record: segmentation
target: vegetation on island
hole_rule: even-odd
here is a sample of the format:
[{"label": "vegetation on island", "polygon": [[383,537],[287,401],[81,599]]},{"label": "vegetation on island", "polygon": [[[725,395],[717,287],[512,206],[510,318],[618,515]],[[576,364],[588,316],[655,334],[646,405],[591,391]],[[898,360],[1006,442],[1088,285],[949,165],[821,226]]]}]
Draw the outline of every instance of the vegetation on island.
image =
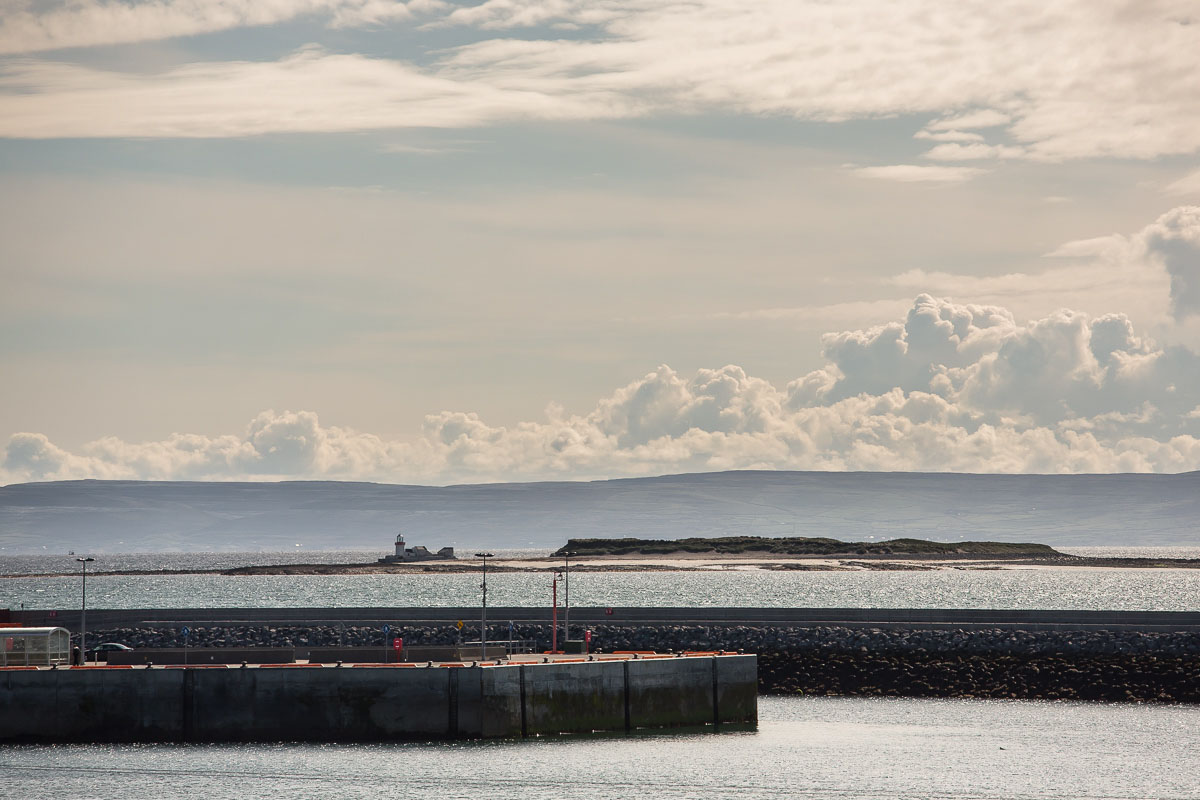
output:
[{"label": "vegetation on island", "polygon": [[823,537],[783,537],[733,536],[726,537],[665,540],[630,538],[587,538],[571,539],[553,555],[560,557],[567,553],[579,556],[693,554],[766,554],[784,556],[828,556],[903,555],[954,556],[968,555],[1022,557],[1054,557],[1063,555],[1047,545],[1034,543],[976,541],[956,542],[939,542],[907,538],[874,542],[847,542]]}]

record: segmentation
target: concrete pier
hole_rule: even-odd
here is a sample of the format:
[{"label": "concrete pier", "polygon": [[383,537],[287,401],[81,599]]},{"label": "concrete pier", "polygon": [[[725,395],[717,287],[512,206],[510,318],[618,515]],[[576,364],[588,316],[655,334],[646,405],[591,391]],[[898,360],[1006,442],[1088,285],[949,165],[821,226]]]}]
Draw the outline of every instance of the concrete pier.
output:
[{"label": "concrete pier", "polygon": [[579,659],[530,657],[523,661],[430,665],[397,664],[353,665],[309,664],[123,667],[21,668],[0,669],[0,742],[199,741],[369,741],[508,737],[682,726],[747,725],[757,721],[757,663],[754,655],[689,654],[685,655],[610,655]]}]

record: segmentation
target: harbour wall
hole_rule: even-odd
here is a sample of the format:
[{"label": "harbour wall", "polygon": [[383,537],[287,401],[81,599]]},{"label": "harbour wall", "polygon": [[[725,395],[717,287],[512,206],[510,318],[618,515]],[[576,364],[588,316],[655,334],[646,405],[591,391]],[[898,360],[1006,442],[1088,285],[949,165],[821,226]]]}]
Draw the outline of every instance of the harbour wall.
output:
[{"label": "harbour wall", "polygon": [[758,719],[755,656],[723,655],[450,666],[380,665],[366,666],[302,665],[154,667],[88,667],[0,670],[0,740],[9,742],[190,741],[358,741],[516,737],[569,732],[622,731],[656,727],[752,724]]},{"label": "harbour wall", "polygon": [[[740,650],[759,654],[759,690],[764,693],[867,696],[970,697],[1200,703],[1200,612],[942,609],[664,608],[574,608],[570,609],[574,637],[585,627],[594,631],[594,647],[605,650]],[[406,645],[452,646],[462,636],[478,639],[476,608],[275,608],[269,609],[168,609],[88,611],[89,641],[120,641],[138,647],[181,647],[180,625],[190,625],[192,647],[286,647],[299,659],[312,647],[383,645],[382,623],[390,624],[391,636],[403,637]],[[489,608],[490,639],[505,639],[512,620],[514,637],[547,649],[551,640],[549,608]],[[58,612],[58,622],[77,629],[78,612]],[[454,625],[461,618],[467,624],[462,635]]]}]

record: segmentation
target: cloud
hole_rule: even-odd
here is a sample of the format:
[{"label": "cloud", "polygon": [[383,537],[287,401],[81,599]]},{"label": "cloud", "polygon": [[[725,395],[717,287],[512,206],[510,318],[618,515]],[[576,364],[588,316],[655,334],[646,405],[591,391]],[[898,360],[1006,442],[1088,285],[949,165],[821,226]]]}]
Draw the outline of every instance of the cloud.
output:
[{"label": "cloud", "polygon": [[984,142],[984,137],[980,134],[968,131],[950,130],[934,130],[930,128],[921,130],[914,134],[914,138],[943,142]]},{"label": "cloud", "polygon": [[1139,238],[1150,256],[1161,261],[1170,277],[1170,294],[1172,311],[1177,319],[1200,314],[1200,206],[1185,206],[1171,210],[1143,231]]},{"label": "cloud", "polygon": [[87,444],[80,453],[72,454],[57,447],[41,434],[19,433],[11,437],[5,452],[2,472],[27,478],[47,480],[85,477],[111,479],[186,480],[206,480],[236,477],[247,479],[274,479],[318,475],[333,478],[353,478],[365,475],[379,475],[415,465],[411,446],[385,442],[375,436],[320,424],[314,412],[265,411],[256,416],[241,434],[216,436],[177,433],[161,441],[133,443],[109,436]]},{"label": "cloud", "polygon": [[325,478],[441,483],[508,480],[574,479],[749,468],[1001,472],[1183,471],[1200,468],[1200,356],[1185,348],[1160,346],[1142,337],[1122,314],[1091,316],[1066,309],[1023,324],[1003,307],[965,304],[921,294],[902,319],[872,328],[827,334],[822,343],[827,364],[779,388],[733,364],[684,376],[664,364],[612,392],[587,413],[569,415],[553,405],[542,420],[494,426],[472,412],[448,411],[427,416],[413,441],[390,441],[373,434],[322,424],[314,411],[263,411],[240,433],[212,437],[179,433],[157,442],[132,443],[109,437],[70,453],[37,433],[17,433],[8,442],[0,475],[7,482],[75,478],[222,479]]},{"label": "cloud", "polygon": [[[307,15],[341,26],[389,24],[419,14],[416,36],[436,37],[436,60],[424,67],[348,54],[329,55],[318,69],[295,71],[295,55],[275,64],[207,63],[139,76],[36,59],[9,61],[0,90],[0,135],[40,137],[91,136],[242,136],[265,131],[365,130],[420,125],[465,126],[516,118],[605,119],[663,114],[753,114],[832,122],[902,115],[936,117],[924,132],[943,145],[934,158],[1016,157],[1048,161],[1096,157],[1151,158],[1200,150],[1200,86],[1191,78],[1200,68],[1200,25],[1188,24],[1191,0],[1133,4],[1116,0],[1013,0],[985,4],[891,3],[874,0],[840,3],[768,0],[753,4],[724,0],[668,4],[646,0],[490,0],[467,8],[435,2],[400,4],[374,0],[321,0],[265,2],[182,0],[132,4],[86,0],[41,11],[21,2],[6,16],[0,39],[11,52],[172,36],[281,21]],[[956,149],[967,131],[986,131],[988,137]]]},{"label": "cloud", "polygon": [[122,477],[123,466],[99,459],[92,459],[72,454],[54,445],[45,435],[33,433],[16,433],[10,437],[5,450],[3,471],[11,475],[38,476],[77,475],[100,478]]},{"label": "cloud", "polygon": [[904,299],[873,301],[854,301],[821,305],[811,305],[788,307],[778,307],[735,312],[719,312],[706,318],[721,320],[774,320],[803,321],[809,324],[826,325],[840,325],[849,324],[866,319],[886,318],[905,311],[909,302]]},{"label": "cloud", "polygon": [[[815,398],[825,404],[854,396],[883,394],[893,387],[907,393],[924,392],[940,396],[958,411],[992,423],[1005,419],[1048,428],[1075,420],[1089,420],[1112,414],[1125,415],[1130,428],[1162,435],[1181,433],[1180,421],[1200,394],[1200,356],[1178,347],[1160,348],[1136,335],[1129,319],[1116,313],[1095,318],[1065,309],[1025,324],[1017,324],[1008,310],[993,306],[962,305],[924,295],[918,297],[904,322],[825,336],[823,351],[832,364],[823,371],[837,376]],[[1128,416],[1143,413],[1148,402],[1157,410],[1150,418]]]},{"label": "cloud", "polygon": [[926,127],[930,131],[954,131],[962,129],[970,129],[989,128],[1003,126],[1011,121],[1010,116],[994,109],[985,108],[933,121]]},{"label": "cloud", "polygon": [[300,18],[321,15],[333,27],[366,26],[411,19],[415,11],[427,11],[443,4],[426,0],[406,3],[395,0],[153,0],[146,2],[81,0],[36,10],[35,3],[9,0],[0,21],[0,53],[28,53],[47,50],[128,43],[202,34],[233,29],[272,25]]},{"label": "cloud", "polygon": [[968,167],[927,166],[902,164],[872,167],[861,167],[853,169],[854,174],[869,178],[901,182],[929,182],[952,183],[965,181],[987,172],[983,169]]},{"label": "cloud", "polygon": [[1024,148],[999,145],[990,145],[979,142],[966,143],[948,142],[935,146],[925,153],[925,157],[936,160],[957,161],[999,158],[1019,158],[1025,154]]},{"label": "cloud", "polygon": [[[278,62],[240,62],[193,64],[155,75],[102,73],[78,66],[26,60],[0,72],[0,135],[12,137],[226,137],[255,135],[275,131],[342,131],[411,127],[460,127],[532,115],[540,118],[569,117],[576,111],[566,100],[553,109],[549,98],[494,89],[484,85],[429,76],[402,62],[328,53],[317,47],[307,47]],[[56,86],[53,92],[21,92],[21,86]]]},{"label": "cloud", "polygon": [[1049,266],[1040,271],[991,275],[972,275],[913,269],[887,279],[889,284],[912,291],[976,298],[982,302],[1001,303],[1025,316],[1044,315],[1069,304],[1097,313],[1121,311],[1142,322],[1162,328],[1200,315],[1200,206],[1178,206],[1134,234],[1113,234],[1068,242],[1045,255]]},{"label": "cloud", "polygon": [[378,150],[383,153],[407,155],[436,156],[466,152],[470,151],[475,142],[464,140],[458,143],[450,142],[443,145],[424,145],[401,142],[390,142],[382,145]]},{"label": "cloud", "polygon": [[1200,170],[1197,170],[1173,182],[1166,187],[1166,192],[1170,194],[1183,195],[1200,195]]},{"label": "cloud", "polygon": [[1131,6],[1127,3],[1069,0],[1048,4],[1022,0],[986,4],[852,2],[836,4],[774,0],[751,5],[725,0],[668,5],[642,0],[596,4],[579,1],[491,0],[450,14],[447,21],[499,31],[561,22],[598,28],[603,34],[586,40],[539,41],[488,40],[461,48],[450,63],[477,69],[490,65],[489,78],[529,87],[573,77],[580,83],[599,83],[653,97],[654,106],[686,111],[707,108],[831,121],[894,114],[937,114],[932,130],[994,129],[1025,149],[1028,157],[1047,160],[1124,154],[1138,157],[1195,151],[1200,144],[1200,132],[1187,130],[1197,122],[1196,85],[1186,78],[1198,67],[1200,29],[1188,24],[1190,5],[1184,0]]}]

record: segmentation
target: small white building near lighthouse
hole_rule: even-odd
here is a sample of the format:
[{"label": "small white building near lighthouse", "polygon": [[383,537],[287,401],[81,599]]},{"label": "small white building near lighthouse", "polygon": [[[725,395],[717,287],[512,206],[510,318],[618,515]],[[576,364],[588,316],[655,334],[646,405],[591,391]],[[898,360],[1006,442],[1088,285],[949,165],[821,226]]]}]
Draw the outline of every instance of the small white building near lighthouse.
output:
[{"label": "small white building near lighthouse", "polygon": [[395,550],[394,555],[389,555],[379,559],[380,562],[391,563],[436,560],[446,560],[455,559],[454,547],[444,547],[433,553],[424,546],[419,545],[407,548],[403,533],[398,533],[395,540]]}]

